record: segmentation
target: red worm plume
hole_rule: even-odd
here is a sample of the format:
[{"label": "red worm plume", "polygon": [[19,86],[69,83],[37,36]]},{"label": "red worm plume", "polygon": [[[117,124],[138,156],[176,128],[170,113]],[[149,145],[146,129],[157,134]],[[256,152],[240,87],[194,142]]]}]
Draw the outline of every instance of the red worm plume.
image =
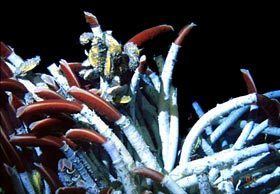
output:
[{"label": "red worm plume", "polygon": [[1,80],[0,83],[0,90],[12,92],[14,94],[20,97],[22,97],[25,93],[29,92],[28,91],[25,86],[21,83],[15,80],[8,78],[10,79]]},{"label": "red worm plume", "polygon": [[70,123],[69,122],[65,122],[65,120],[62,120],[57,118],[53,118],[49,117],[49,118],[42,119],[42,120],[34,122],[29,125],[29,127],[32,133],[39,134],[49,134],[53,132],[58,133],[58,132],[63,133],[67,131],[68,129],[74,125],[74,122]]},{"label": "red worm plume", "polygon": [[54,77],[51,76],[46,74],[42,74],[41,77],[42,80],[47,84],[49,88],[55,91],[57,91],[59,88],[56,83]]},{"label": "red worm plume", "polygon": [[0,56],[4,58],[5,59],[10,56],[13,52],[13,50],[3,42],[1,40],[0,45]]},{"label": "red worm plume", "polygon": [[110,104],[98,96],[87,91],[76,87],[71,87],[68,93],[78,100],[84,103],[94,110],[98,113],[108,118],[109,120],[114,122],[120,119],[121,115],[117,109],[116,109]]},{"label": "red worm plume", "polygon": [[245,81],[248,93],[248,94],[253,93],[257,93],[257,89],[255,85],[254,81],[250,73],[247,69],[242,69],[239,71],[241,71],[244,81]]},{"label": "red worm plume", "polygon": [[16,167],[19,172],[23,172],[25,171],[25,167],[19,155],[15,149],[12,145],[7,138],[7,137],[4,133],[0,125],[0,143],[5,152],[5,153],[12,162]]},{"label": "red worm plume", "polygon": [[143,167],[139,167],[141,168],[137,168],[133,169],[133,173],[143,176],[147,178],[150,178],[155,181],[160,183],[160,181],[161,183],[164,177],[164,175],[159,172],[156,171],[149,168]]},{"label": "red worm plume", "polygon": [[60,187],[60,188],[56,190],[55,194],[85,194],[87,193],[85,189],[84,188],[74,187]]},{"label": "red worm plume", "polygon": [[92,28],[99,26],[98,19],[97,21],[96,15],[95,17],[92,13],[86,12],[84,12],[85,17],[86,21],[90,26]]},{"label": "red worm plume", "polygon": [[45,146],[53,146],[59,148],[63,146],[63,142],[60,138],[52,136],[46,136],[39,138],[37,136],[29,134],[26,134],[22,135],[15,135],[10,138],[10,142],[14,145],[26,147],[30,147]]},{"label": "red worm plume", "polygon": [[3,59],[0,59],[0,80],[9,78],[13,76],[13,73],[9,67]]},{"label": "red worm plume", "polygon": [[35,163],[34,162],[34,166],[37,171],[39,171],[39,172],[42,176],[47,182],[49,185],[52,192],[52,193],[56,193],[55,192],[58,188],[62,186],[62,185],[59,180],[55,172],[51,169],[42,165],[43,164]]},{"label": "red worm plume", "polygon": [[43,114],[62,113],[66,113],[70,114],[79,113],[82,109],[82,105],[78,103],[64,100],[47,100],[40,102],[36,102],[27,106],[19,107],[21,108],[17,109],[17,117],[21,117],[37,115]]},{"label": "red worm plume", "polygon": [[107,140],[106,138],[94,131],[87,129],[71,129],[66,133],[66,137],[72,140],[84,140],[96,143],[102,144],[106,142]]},{"label": "red worm plume", "polygon": [[103,189],[100,191],[100,194],[111,194],[113,190],[113,188],[111,187]]},{"label": "red worm plume", "polygon": [[34,92],[41,98],[45,100],[57,99],[61,99],[62,101],[63,97],[61,96],[56,92],[50,89],[46,88],[41,88],[37,87]]},{"label": "red worm plume", "polygon": [[279,127],[280,125],[280,103],[275,99],[271,99],[263,95],[259,94],[257,94],[257,105],[262,108],[265,113],[267,116],[269,121],[269,125]]},{"label": "red worm plume", "polygon": [[190,32],[192,28],[196,26],[196,24],[192,23],[186,26],[180,31],[178,36],[174,42],[175,44],[179,46],[183,46],[184,41],[186,37],[187,37]]},{"label": "red worm plume", "polygon": [[128,41],[129,42],[127,43],[132,42],[138,46],[139,48],[141,47],[147,42],[154,39],[155,38],[165,33],[172,31],[174,31],[173,27],[169,25],[159,25],[145,30],[137,34]]},{"label": "red worm plume", "polygon": [[80,84],[76,76],[72,71],[68,64],[65,60],[60,60],[60,68],[64,74],[67,80],[69,85],[72,86],[80,87]]}]

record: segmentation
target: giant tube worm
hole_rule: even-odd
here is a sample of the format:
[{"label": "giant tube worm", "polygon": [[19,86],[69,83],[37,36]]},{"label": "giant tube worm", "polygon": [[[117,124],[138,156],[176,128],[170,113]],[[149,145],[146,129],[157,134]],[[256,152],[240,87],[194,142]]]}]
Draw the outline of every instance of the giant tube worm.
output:
[{"label": "giant tube worm", "polygon": [[96,111],[100,114],[105,116],[111,121],[116,123],[123,131],[139,156],[142,162],[150,168],[158,170],[159,166],[156,160],[156,159],[151,152],[142,137],[130,121],[130,120],[120,113],[112,106],[108,103],[101,99],[100,97],[83,90],[76,87],[72,87],[69,91],[69,93],[77,99],[83,102]]},{"label": "giant tube worm", "polygon": [[[170,162],[175,160],[169,160],[169,155],[168,150],[169,144],[170,122],[170,112],[169,108],[170,94],[171,82],[173,69],[175,64],[178,52],[182,45],[185,38],[189,33],[191,29],[196,25],[192,23],[184,28],[181,32],[176,40],[172,43],[171,47],[168,52],[162,71],[161,76],[161,81],[162,83],[160,91],[159,106],[158,104],[159,110],[158,118],[159,126],[159,130],[162,143],[162,154],[164,165],[166,170],[170,171],[172,167],[175,164],[171,164]],[[179,129],[174,129],[177,130]],[[175,156],[170,156],[173,157]]]},{"label": "giant tube worm", "polygon": [[115,146],[112,142],[101,135],[93,131],[84,129],[71,129],[66,133],[66,137],[70,138],[71,139],[80,139],[101,144],[110,156],[112,160],[112,162],[117,171],[119,177],[124,186],[125,192],[131,194],[136,193],[136,186],[132,176],[131,177],[130,173],[127,168],[126,165],[119,154],[119,153]]},{"label": "giant tube worm", "polygon": [[13,77],[13,73],[12,71],[3,59],[1,57],[0,62],[0,77],[2,81],[2,79],[6,79],[12,77]]},{"label": "giant tube worm", "polygon": [[0,43],[1,57],[3,57],[3,58],[8,60],[14,65],[17,67],[20,67],[21,64],[24,63],[23,59],[19,56],[8,46],[3,42],[1,41]]},{"label": "giant tube worm", "polygon": [[56,99],[61,99],[62,101],[63,97],[56,92],[50,89],[46,88],[38,88],[40,87],[36,88],[36,90],[34,91],[36,95],[45,100]]}]

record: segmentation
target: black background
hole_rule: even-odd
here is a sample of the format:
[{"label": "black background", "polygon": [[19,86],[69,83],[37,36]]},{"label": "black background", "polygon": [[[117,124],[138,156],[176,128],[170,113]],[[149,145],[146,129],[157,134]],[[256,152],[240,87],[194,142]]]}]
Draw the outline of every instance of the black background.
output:
[{"label": "black background", "polygon": [[279,88],[279,72],[277,66],[279,66],[279,21],[280,15],[276,5],[259,3],[233,3],[228,0],[227,4],[218,2],[214,4],[197,1],[177,1],[171,0],[167,2],[143,1],[108,1],[82,0],[80,1],[26,1],[22,3],[11,1],[1,5],[1,26],[0,30],[1,40],[14,47],[16,52],[24,58],[40,55],[42,60],[39,70],[42,71],[46,66],[63,58],[69,61],[81,61],[85,59],[84,48],[79,45],[79,36],[82,32],[90,31],[84,20],[83,11],[89,11],[95,14],[104,30],[113,30],[113,34],[116,39],[123,43],[139,31],[160,24],[169,24],[174,26],[176,33],[164,37],[153,44],[155,52],[161,52],[165,55],[170,44],[182,26],[194,21],[198,26],[189,37],[181,54],[174,73],[174,84],[179,87],[181,117],[186,118],[190,109],[191,100],[199,100],[205,109],[213,107],[217,102],[221,102],[238,95],[247,94],[239,69],[243,67],[250,69],[260,93]]}]

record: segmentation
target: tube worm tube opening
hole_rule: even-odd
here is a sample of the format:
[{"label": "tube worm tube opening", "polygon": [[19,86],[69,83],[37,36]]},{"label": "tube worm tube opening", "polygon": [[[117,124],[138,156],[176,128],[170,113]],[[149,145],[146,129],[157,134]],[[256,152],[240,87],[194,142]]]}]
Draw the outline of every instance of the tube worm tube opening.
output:
[{"label": "tube worm tube opening", "polygon": [[47,113],[55,113],[59,112],[72,114],[77,113],[79,113],[82,109],[82,105],[78,103],[64,100],[47,100],[40,102],[36,102],[27,106],[19,107],[21,108],[17,109],[17,117],[22,117],[35,115]]},{"label": "tube worm tube opening", "polygon": [[250,73],[247,69],[240,69],[241,72],[244,80],[245,81],[248,93],[248,94],[253,93],[257,93],[257,89],[255,85],[254,81]]},{"label": "tube worm tube opening", "polygon": [[0,53],[1,57],[3,57],[5,59],[10,56],[13,52],[13,50],[3,42],[1,40],[0,45]]},{"label": "tube worm tube opening", "polygon": [[68,93],[78,100],[84,103],[90,107],[90,108],[95,110],[98,114],[104,115],[108,119],[113,122],[114,122],[120,119],[121,117],[121,115],[117,109],[116,109],[110,104],[98,96],[87,91],[74,86],[69,89]]},{"label": "tube worm tube opening", "polygon": [[131,42],[138,46],[136,47],[141,47],[147,42],[165,33],[172,31],[174,31],[173,27],[170,25],[159,25],[145,30],[137,34],[129,40],[128,41],[127,43]]},{"label": "tube worm tube opening", "polygon": [[66,137],[72,140],[85,140],[90,141],[96,143],[102,144],[106,142],[107,140],[106,138],[94,131],[87,129],[71,129],[66,133]]},{"label": "tube worm tube opening", "polygon": [[84,11],[84,13],[86,21],[90,26],[92,28],[99,26],[98,19],[97,21],[96,15],[95,17],[92,13]]},{"label": "tube worm tube opening", "polygon": [[143,74],[144,73],[145,73],[147,69],[146,56],[144,55],[143,54],[140,58],[140,63],[138,69],[139,73]]},{"label": "tube worm tube opening", "polygon": [[185,39],[188,35],[193,27],[197,26],[196,24],[192,23],[186,26],[180,31],[178,36],[174,42],[175,44],[179,46],[183,46],[184,41]]},{"label": "tube worm tube opening", "polygon": [[41,77],[42,80],[53,90],[57,91],[59,89],[55,81],[54,77],[51,76],[46,74],[42,74]]},{"label": "tube worm tube opening", "polygon": [[150,178],[155,181],[161,183],[164,177],[164,175],[156,171],[149,168],[143,167],[139,168],[137,168],[133,169],[133,173],[143,176],[147,178]]}]

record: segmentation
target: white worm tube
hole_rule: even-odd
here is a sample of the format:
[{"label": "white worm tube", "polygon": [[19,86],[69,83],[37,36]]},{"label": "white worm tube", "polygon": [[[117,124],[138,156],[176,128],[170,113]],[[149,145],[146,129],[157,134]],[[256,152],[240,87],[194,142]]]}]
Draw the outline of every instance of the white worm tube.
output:
[{"label": "white worm tube", "polygon": [[257,102],[257,98],[256,94],[249,94],[249,95],[238,97],[230,100],[224,103],[217,106],[209,111],[200,118],[192,128],[186,138],[183,145],[181,156],[180,160],[179,165],[184,166],[186,165],[190,158],[192,149],[196,140],[200,134],[204,131],[205,127],[209,125],[214,119],[227,113],[228,112],[232,111],[234,109],[250,104]]},{"label": "white worm tube", "polygon": [[[205,114],[198,102],[196,102],[196,101],[192,103],[192,106],[196,113],[199,118],[200,118]],[[213,132],[212,128],[211,126],[207,126],[205,129],[205,132],[207,136],[211,135]]]},{"label": "white worm tube", "polygon": [[35,194],[35,190],[34,190],[33,186],[29,177],[29,174],[25,171],[26,172],[18,173],[22,183],[24,186],[24,187],[29,194]]},{"label": "white worm tube", "polygon": [[176,194],[187,194],[187,192],[182,189],[178,184],[167,175],[166,174],[161,182],[161,184],[167,188],[171,193]]},{"label": "white worm tube", "polygon": [[254,121],[249,121],[245,126],[242,131],[240,135],[235,143],[232,148],[233,149],[234,149],[238,150],[243,148],[251,131],[254,125]]},{"label": "white worm tube", "polygon": [[[261,144],[254,146],[249,147],[241,150],[234,150],[230,149],[224,150],[218,153],[213,154],[212,156],[208,156],[203,158],[188,162],[187,165],[180,165],[175,168],[170,174],[170,175],[175,181],[179,179],[183,176],[187,176],[193,174],[198,174],[210,168],[217,167],[215,168],[223,169],[230,165],[238,163],[239,161],[265,152],[269,152],[271,148],[272,147],[268,144],[264,143],[265,144]],[[280,143],[274,145],[278,150],[280,147]]]},{"label": "white worm tube", "polygon": [[178,112],[177,99],[177,88],[171,87],[171,91],[170,110],[170,128],[169,141],[168,139],[169,145],[169,152],[168,150],[169,155],[168,159],[164,166],[165,170],[168,172],[170,172],[174,167],[176,159],[178,146],[179,134],[179,120],[178,116],[179,116]]},{"label": "white worm tube", "polygon": [[224,134],[226,130],[238,120],[245,112],[249,110],[249,106],[245,106],[243,107],[238,109],[231,112],[227,118],[216,128],[210,136],[210,142],[213,144]]},{"label": "white worm tube", "polygon": [[268,194],[279,194],[280,192],[280,184],[278,187]]},{"label": "white worm tube", "polygon": [[66,78],[60,73],[60,69],[57,67],[55,63],[51,64],[53,65],[48,66],[48,68],[47,68],[52,76],[54,77],[56,82],[57,82],[60,87],[60,90],[58,92],[62,95],[67,98],[67,97],[71,97],[67,94],[67,92],[70,88],[70,87]]},{"label": "white worm tube", "polygon": [[265,184],[270,180],[277,177],[280,177],[280,167],[278,167],[270,174],[265,175],[256,180],[251,184],[244,188],[252,188]]},{"label": "white worm tube", "polygon": [[228,172],[229,173],[225,173],[217,179],[214,183],[215,184],[217,184],[228,179],[233,176],[236,172],[240,173],[250,168],[255,166],[259,161],[266,157],[269,153],[264,153],[258,156],[252,157],[237,165],[231,168]]},{"label": "white worm tube", "polygon": [[261,123],[253,128],[251,132],[248,137],[248,140],[252,141],[250,140],[252,140],[260,133],[266,128],[268,127],[268,121],[267,119]]},{"label": "white worm tube", "polygon": [[177,184],[184,189],[185,189],[198,184],[198,180],[196,175],[191,175],[189,176],[188,176],[178,180],[179,181],[176,181]]},{"label": "white worm tube", "polygon": [[114,144],[110,141],[111,140],[107,141],[103,144],[102,144],[105,149],[110,156],[113,164],[116,169],[118,176],[120,179],[124,187],[125,192],[129,194],[136,194],[137,192],[135,183],[129,171],[126,166],[126,165],[122,159],[122,157],[120,156],[118,151]]},{"label": "white worm tube", "polygon": [[160,91],[161,84],[159,76],[154,72],[153,72],[149,74],[149,78],[151,79],[152,83],[155,88],[157,92],[161,92]]},{"label": "white worm tube", "polygon": [[118,150],[119,150],[121,155],[122,155],[124,162],[128,165],[128,169],[130,170],[135,166],[134,161],[132,157],[126,148],[120,140],[112,131],[113,130],[109,128],[109,126],[104,123],[101,119],[95,112],[90,110],[85,104],[80,114],[87,118],[89,124],[93,125],[99,133],[113,142]]},{"label": "white worm tube", "polygon": [[131,144],[137,153],[139,157],[144,164],[146,166],[154,170],[161,171],[160,167],[157,161],[155,156],[153,155],[149,149],[149,148],[142,137],[136,129],[134,125],[130,122],[130,120],[123,115],[122,115],[120,119],[114,123],[120,127],[120,128],[124,133]]},{"label": "white worm tube", "polygon": [[7,60],[11,62],[16,68],[17,70],[21,65],[22,63],[23,65],[24,61],[24,60],[14,52],[12,52],[7,58]]},{"label": "white worm tube", "polygon": [[280,137],[280,128],[276,127],[268,127],[264,129],[263,133],[270,135],[271,135],[275,136]]},{"label": "white worm tube", "polygon": [[161,76],[162,86],[161,84],[159,103],[158,105],[159,107],[158,121],[159,125],[159,131],[162,143],[162,156],[164,164],[165,165],[167,164],[169,159],[168,155],[169,155],[168,151],[169,143],[170,122],[169,103],[170,93],[172,74],[173,69],[176,62],[177,55],[180,48],[180,46],[174,43],[172,43],[171,47],[168,52],[162,71]]},{"label": "white worm tube", "polygon": [[235,192],[234,187],[232,182],[228,181],[222,181],[218,186],[218,190],[223,193],[226,194],[234,194]]}]

